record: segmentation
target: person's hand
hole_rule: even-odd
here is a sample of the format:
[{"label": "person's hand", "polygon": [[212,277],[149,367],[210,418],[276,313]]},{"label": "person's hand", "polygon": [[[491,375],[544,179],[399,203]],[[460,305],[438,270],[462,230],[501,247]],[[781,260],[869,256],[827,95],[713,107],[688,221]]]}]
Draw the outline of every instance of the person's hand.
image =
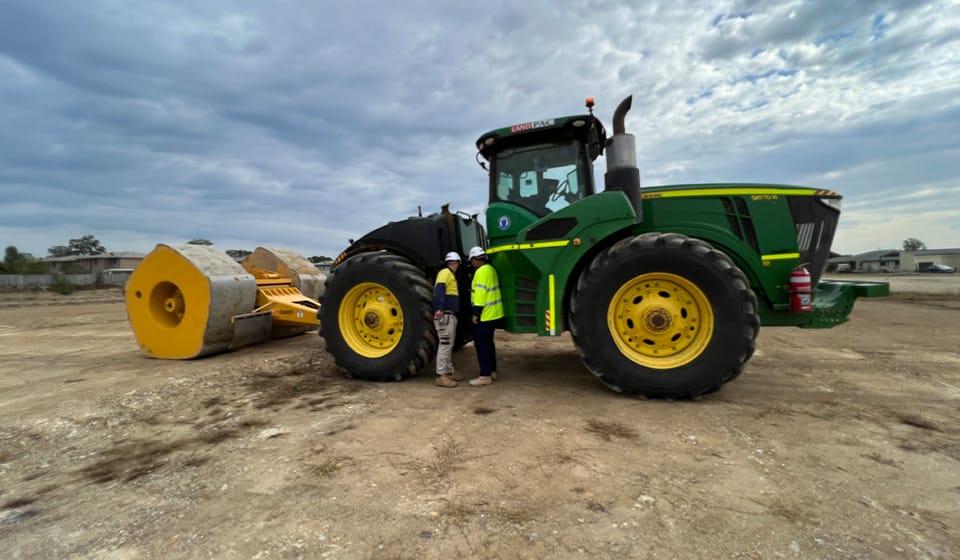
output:
[{"label": "person's hand", "polygon": [[443,316],[443,311],[441,310],[437,310],[434,315],[434,316],[436,320],[440,320]]},{"label": "person's hand", "polygon": [[478,324],[479,322],[478,318],[477,317],[473,317],[472,320],[473,324]]}]

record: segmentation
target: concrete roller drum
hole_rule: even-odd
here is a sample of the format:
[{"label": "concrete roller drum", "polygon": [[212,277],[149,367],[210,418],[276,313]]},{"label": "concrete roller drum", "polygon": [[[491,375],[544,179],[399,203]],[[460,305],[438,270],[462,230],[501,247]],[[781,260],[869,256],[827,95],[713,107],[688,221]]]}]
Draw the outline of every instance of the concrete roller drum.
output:
[{"label": "concrete roller drum", "polygon": [[[278,269],[293,271],[303,264],[297,259],[285,260],[288,252],[267,251],[256,260],[263,267],[243,266],[221,251],[208,246],[186,244],[178,245],[160,244],[144,259],[131,276],[126,288],[126,301],[129,321],[142,352],[149,357],[167,359],[190,359],[227,351],[241,346],[265,341],[276,336],[288,336],[317,328],[317,300],[305,296]],[[299,279],[297,283],[310,285],[315,275],[301,272],[298,277],[307,276],[307,283]]]},{"label": "concrete roller drum", "polygon": [[257,247],[253,252],[241,261],[241,265],[248,271],[254,274],[256,270],[271,271],[277,273],[282,277],[290,279],[292,285],[305,295],[311,298],[319,300],[322,296],[326,279],[326,275],[319,271],[315,265],[298,253],[285,249]]}]

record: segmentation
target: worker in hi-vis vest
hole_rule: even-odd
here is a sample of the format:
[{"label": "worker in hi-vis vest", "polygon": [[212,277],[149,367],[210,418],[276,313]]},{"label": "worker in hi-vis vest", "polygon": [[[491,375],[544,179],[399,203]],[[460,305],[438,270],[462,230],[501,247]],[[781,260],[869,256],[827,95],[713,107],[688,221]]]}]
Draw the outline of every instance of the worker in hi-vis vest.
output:
[{"label": "worker in hi-vis vest", "polygon": [[490,385],[496,378],[497,371],[494,332],[504,315],[499,279],[496,270],[489,263],[484,249],[480,247],[472,247],[468,254],[471,264],[475,269],[472,283],[471,298],[474,328],[474,340],[480,371],[479,376],[469,381],[470,386],[479,386]]}]

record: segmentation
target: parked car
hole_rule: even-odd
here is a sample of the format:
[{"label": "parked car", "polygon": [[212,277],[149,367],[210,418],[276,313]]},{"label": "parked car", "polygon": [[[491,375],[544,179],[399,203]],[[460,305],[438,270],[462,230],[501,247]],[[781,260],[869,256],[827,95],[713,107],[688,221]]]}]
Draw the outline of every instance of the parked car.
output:
[{"label": "parked car", "polygon": [[932,264],[924,270],[924,272],[933,273],[952,273],[956,272],[956,269],[952,267],[945,265],[936,263]]}]

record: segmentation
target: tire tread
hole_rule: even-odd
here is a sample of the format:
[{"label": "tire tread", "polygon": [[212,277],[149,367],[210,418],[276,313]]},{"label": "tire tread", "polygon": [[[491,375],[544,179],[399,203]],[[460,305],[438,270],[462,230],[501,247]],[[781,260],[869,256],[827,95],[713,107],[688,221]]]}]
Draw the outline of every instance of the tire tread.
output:
[{"label": "tire tread", "polygon": [[[659,398],[687,398],[694,399],[716,390],[739,375],[755,350],[755,340],[760,327],[757,299],[745,275],[726,254],[716,249],[704,241],[675,233],[645,233],[621,240],[599,254],[581,275],[577,283],[571,302],[571,333],[585,366],[612,390],[640,396]],[[599,309],[606,314],[606,305],[599,306],[594,302],[583,301],[583,294],[593,292],[613,262],[620,260],[635,252],[647,251],[652,248],[662,248],[691,254],[707,263],[709,267],[720,274],[739,303],[741,317],[737,320],[744,326],[736,348],[730,350],[737,355],[722,370],[710,376],[710,382],[668,391],[624,383],[630,375],[615,371],[599,357],[597,351],[585,336],[584,318]]]},{"label": "tire tread", "polygon": [[[326,283],[325,294],[337,294],[337,284],[354,269],[361,266],[373,266],[383,269],[387,274],[395,276],[400,282],[409,287],[415,300],[414,309],[405,309],[404,329],[412,328],[416,330],[415,341],[397,349],[405,354],[394,366],[380,371],[362,371],[348,363],[354,353],[339,335],[331,337],[329,327],[323,328],[326,323],[337,320],[337,314],[334,310],[325,314],[323,304],[321,308],[321,334],[326,340],[325,348],[333,357],[336,365],[352,377],[376,381],[399,380],[414,375],[424,367],[436,352],[437,344],[431,313],[433,290],[424,272],[404,257],[383,251],[358,254],[345,261],[329,274]],[[338,302],[328,302],[327,305],[336,306]]]}]

